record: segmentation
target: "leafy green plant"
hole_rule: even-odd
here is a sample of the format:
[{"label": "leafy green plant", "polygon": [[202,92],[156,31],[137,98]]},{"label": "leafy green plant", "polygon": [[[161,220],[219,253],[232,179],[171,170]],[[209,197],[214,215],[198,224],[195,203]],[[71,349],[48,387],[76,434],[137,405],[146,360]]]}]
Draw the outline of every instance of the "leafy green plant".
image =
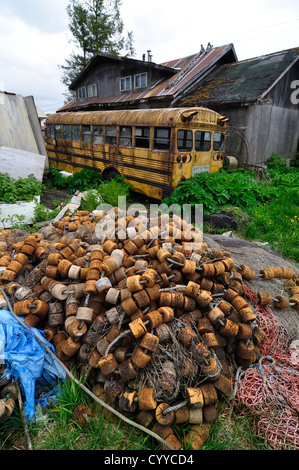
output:
[{"label": "leafy green plant", "polygon": [[286,166],[286,161],[284,157],[276,152],[273,152],[270,157],[266,160],[266,165],[268,169],[270,169],[284,167]]},{"label": "leafy green plant", "polygon": [[[224,210],[228,207],[234,207],[242,216],[239,226],[239,233],[245,238],[269,243],[272,249],[279,252],[290,259],[299,260],[298,231],[299,223],[298,219],[299,209],[299,168],[276,167],[268,170],[270,177],[267,181],[257,181],[253,171],[233,170],[210,174],[206,173],[198,175],[180,184],[174,191],[171,196],[163,201],[166,205],[179,204],[182,208],[185,203],[194,206],[202,203],[204,213],[209,214]],[[215,232],[211,227],[204,226],[211,233]],[[251,217],[246,218],[244,213]]]},{"label": "leafy green plant", "polygon": [[118,196],[129,197],[131,185],[126,182],[123,177],[118,175],[113,179],[109,181],[105,181],[98,187],[98,192],[102,199],[104,203],[109,204],[114,207],[118,206]]},{"label": "leafy green plant", "polygon": [[50,167],[49,177],[50,177],[51,184],[54,189],[67,189],[69,182],[72,177],[73,176],[63,176],[60,171],[56,168],[54,167]]},{"label": "leafy green plant", "polygon": [[5,223],[8,222],[10,223],[10,228],[13,229],[23,229],[25,226],[25,222],[24,224],[25,216],[23,215],[13,214],[1,220],[5,228]]},{"label": "leafy green plant", "polygon": [[83,210],[87,210],[90,212],[96,210],[99,205],[104,203],[104,200],[96,189],[91,189],[83,193],[83,199],[81,203],[81,209]]},{"label": "leafy green plant", "polygon": [[14,203],[18,201],[23,201],[28,202],[33,200],[34,196],[40,195],[42,191],[42,184],[33,174],[28,176],[27,178],[21,178],[15,179],[10,177],[6,174],[0,173],[0,184],[1,190],[0,197],[0,201],[6,203]]},{"label": "leafy green plant", "polygon": [[45,205],[41,204],[36,204],[34,210],[34,218],[31,222],[38,223],[43,222],[55,218],[61,210],[61,207],[58,200],[55,205],[56,209],[52,210],[46,207]]},{"label": "leafy green plant", "polygon": [[216,173],[202,173],[181,183],[174,191],[171,196],[163,201],[168,205],[175,204],[182,206],[189,203],[193,206],[197,204],[202,204],[204,213],[210,214],[215,212],[225,205],[229,205],[241,207],[258,203],[262,203],[270,197],[277,195],[278,190],[264,184],[257,185],[254,178],[254,171],[247,171],[240,170],[233,170]]},{"label": "leafy green plant", "polygon": [[298,169],[299,165],[299,151],[297,151],[294,159],[292,159],[290,164],[292,168],[293,167],[297,167]]},{"label": "leafy green plant", "polygon": [[52,188],[66,190],[69,194],[73,194],[76,191],[85,191],[89,189],[96,188],[101,184],[102,180],[102,174],[96,171],[86,168],[69,176],[63,176],[60,171],[54,167],[50,167],[50,171],[49,175]]},{"label": "leafy green plant", "polygon": [[97,188],[101,184],[102,180],[102,174],[98,172],[86,168],[81,171],[74,174],[68,181],[68,186],[67,186],[69,194],[71,194],[78,190],[83,191],[93,188]]}]

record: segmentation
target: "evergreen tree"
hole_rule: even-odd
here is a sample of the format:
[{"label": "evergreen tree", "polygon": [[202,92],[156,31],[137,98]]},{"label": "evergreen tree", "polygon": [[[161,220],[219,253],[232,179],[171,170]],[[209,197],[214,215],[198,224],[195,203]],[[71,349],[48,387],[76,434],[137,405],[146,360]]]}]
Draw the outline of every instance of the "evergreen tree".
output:
[{"label": "evergreen tree", "polygon": [[[67,12],[69,19],[69,29],[72,35],[71,41],[76,45],[76,51],[71,53],[70,57],[65,61],[65,65],[58,66],[63,70],[62,83],[68,88],[77,75],[82,71],[94,54],[98,52],[116,55],[123,54],[129,56],[134,56],[133,37],[132,31],[128,33],[126,39],[124,36],[124,25],[120,13],[120,8],[123,0],[70,0],[67,8]],[[68,101],[73,98],[72,92],[68,91],[65,95]]]}]

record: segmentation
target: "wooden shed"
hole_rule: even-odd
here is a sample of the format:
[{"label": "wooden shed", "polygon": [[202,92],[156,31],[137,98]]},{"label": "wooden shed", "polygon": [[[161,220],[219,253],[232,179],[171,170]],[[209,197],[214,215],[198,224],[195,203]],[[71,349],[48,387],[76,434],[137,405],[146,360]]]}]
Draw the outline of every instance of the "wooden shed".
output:
[{"label": "wooden shed", "polygon": [[299,77],[299,48],[294,48],[246,60],[223,65],[206,77],[194,92],[180,101],[179,106],[202,106],[207,107],[229,117],[232,138],[230,143],[231,151],[239,155],[241,164],[262,165],[274,151],[284,156],[288,161],[294,157],[299,148],[299,105],[298,100],[294,99],[296,91],[295,87]]}]

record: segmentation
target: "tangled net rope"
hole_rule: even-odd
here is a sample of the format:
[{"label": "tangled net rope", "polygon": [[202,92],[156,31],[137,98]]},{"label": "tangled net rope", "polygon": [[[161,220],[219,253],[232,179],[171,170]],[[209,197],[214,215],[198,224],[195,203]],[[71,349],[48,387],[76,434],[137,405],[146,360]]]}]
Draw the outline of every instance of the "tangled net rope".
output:
[{"label": "tangled net rope", "polygon": [[[299,450],[299,422],[298,418],[299,408],[299,354],[298,349],[289,345],[289,337],[287,331],[278,322],[270,308],[255,305],[255,310],[261,327],[266,335],[260,348],[263,355],[257,364],[244,371],[240,368],[236,376],[237,387],[235,396],[250,412],[254,419],[253,424],[258,436],[263,438],[273,449],[294,450]],[[244,284],[244,292],[251,301],[255,303],[258,297]]]}]

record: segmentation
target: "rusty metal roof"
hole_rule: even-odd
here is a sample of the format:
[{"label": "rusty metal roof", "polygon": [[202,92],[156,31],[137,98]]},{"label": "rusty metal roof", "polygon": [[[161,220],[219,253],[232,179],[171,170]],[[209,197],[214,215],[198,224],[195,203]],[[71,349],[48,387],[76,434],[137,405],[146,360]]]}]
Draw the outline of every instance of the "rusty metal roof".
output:
[{"label": "rusty metal roof", "polygon": [[[110,97],[79,100],[75,99],[58,110],[60,111],[71,111],[75,109],[83,109],[95,104],[100,107],[106,105],[116,106],[122,104],[143,103],[153,99],[162,101],[164,99],[173,100],[181,93],[197,81],[204,74],[211,70],[227,53],[231,53],[235,61],[236,57],[233,44],[217,47],[212,47],[207,50],[182,58],[163,63],[159,65],[160,69],[167,71],[167,78],[157,85],[153,89],[135,92],[129,92]],[[80,74],[81,79],[83,73],[86,73],[87,69]],[[169,71],[172,71],[172,75],[169,75]]]}]

